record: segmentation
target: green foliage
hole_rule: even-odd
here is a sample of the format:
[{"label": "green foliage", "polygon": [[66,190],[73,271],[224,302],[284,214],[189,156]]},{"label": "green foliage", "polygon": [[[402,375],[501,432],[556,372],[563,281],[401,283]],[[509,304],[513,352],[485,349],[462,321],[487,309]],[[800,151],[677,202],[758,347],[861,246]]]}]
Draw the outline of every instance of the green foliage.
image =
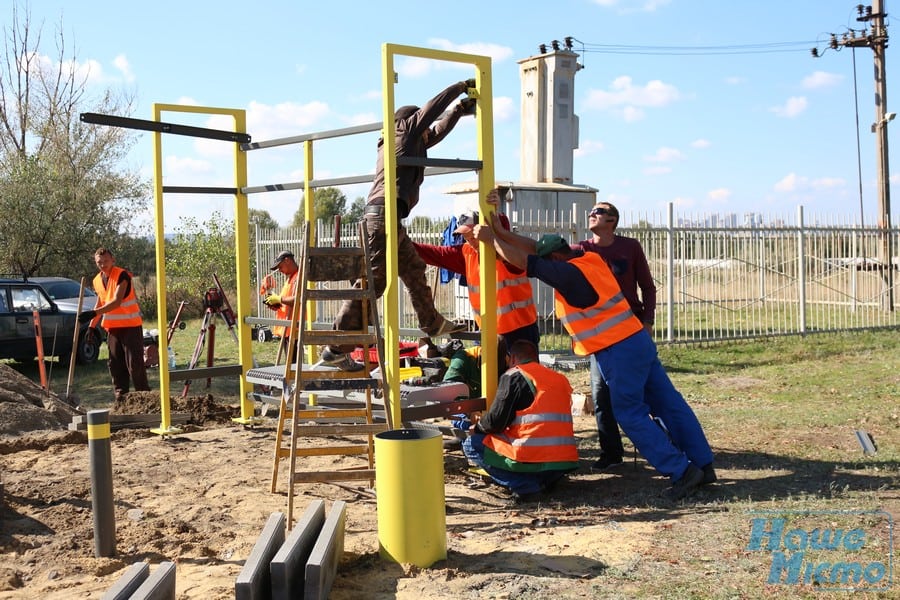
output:
[{"label": "green foliage", "polygon": [[366,199],[361,196],[355,199],[347,212],[343,217],[343,221],[349,223],[354,223],[362,220],[366,203]]},{"label": "green foliage", "polygon": [[251,236],[255,229],[254,224],[258,225],[260,229],[279,229],[279,224],[266,210],[250,208],[248,211],[249,222],[251,225]]},{"label": "green foliage", "polygon": [[92,252],[99,246],[113,247],[133,215],[145,212],[150,190],[136,172],[123,171],[120,166],[136,137],[130,130],[80,123],[80,112],[130,114],[132,99],[105,91],[98,97],[91,98],[85,79],[77,74],[75,56],[66,56],[63,35],[57,34],[58,54],[49,62],[41,62],[41,28],[32,29],[27,13],[22,20],[15,6],[12,11],[12,25],[4,30],[3,62],[7,65],[19,65],[18,69],[0,70],[0,103],[3,126],[0,130],[0,272],[68,276],[75,278],[93,272]]},{"label": "green foliage", "polygon": [[201,302],[206,291],[215,284],[213,274],[217,275],[224,289],[236,289],[236,282],[234,240],[234,223],[217,211],[212,213],[210,219],[200,224],[193,218],[184,218],[173,239],[167,241],[166,260],[166,280],[168,301],[167,314],[174,316],[173,308],[179,301],[188,301],[191,308],[189,314],[202,313]]},{"label": "green foliage", "polygon": [[[344,214],[347,202],[346,196],[338,188],[332,187],[325,187],[314,191],[314,206],[316,219],[328,222],[333,221],[335,216]],[[292,222],[292,227],[302,227],[305,221],[304,212],[304,206],[302,202],[294,214]]]}]

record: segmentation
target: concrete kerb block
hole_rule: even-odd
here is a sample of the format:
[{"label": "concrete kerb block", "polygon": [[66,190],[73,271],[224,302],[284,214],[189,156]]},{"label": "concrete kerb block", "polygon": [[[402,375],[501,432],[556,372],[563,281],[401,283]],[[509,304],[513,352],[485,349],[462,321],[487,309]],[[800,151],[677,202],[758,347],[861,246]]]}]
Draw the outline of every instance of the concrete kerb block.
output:
[{"label": "concrete kerb block", "polygon": [[346,516],[346,503],[342,501],[335,501],[327,519],[324,524],[306,565],[304,596],[305,600],[326,600],[328,596],[336,575],[338,564],[343,554]]},{"label": "concrete kerb block", "polygon": [[325,502],[321,500],[315,500],[309,506],[291,531],[281,548],[270,563],[271,583],[271,600],[288,600],[303,597],[305,566],[316,543],[325,522]]},{"label": "concrete kerb block", "polygon": [[176,571],[174,562],[162,562],[146,580],[134,591],[129,600],[175,600],[176,596]]},{"label": "concrete kerb block", "polygon": [[131,565],[116,581],[102,597],[101,600],[129,600],[133,594],[147,578],[149,574],[149,564],[142,562],[136,562]]},{"label": "concrete kerb block", "polygon": [[270,564],[273,558],[285,541],[285,515],[281,512],[274,512],[270,516],[248,558],[237,577],[235,585],[235,600],[268,600],[271,595],[271,585]]}]

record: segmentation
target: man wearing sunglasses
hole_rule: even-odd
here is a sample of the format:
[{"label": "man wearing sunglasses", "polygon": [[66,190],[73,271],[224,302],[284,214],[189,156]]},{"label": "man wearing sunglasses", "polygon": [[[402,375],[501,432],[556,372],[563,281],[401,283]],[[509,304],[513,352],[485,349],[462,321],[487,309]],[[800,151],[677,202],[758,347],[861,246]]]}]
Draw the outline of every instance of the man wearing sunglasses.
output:
[{"label": "man wearing sunglasses", "polygon": [[[619,212],[615,206],[607,202],[600,202],[595,205],[589,214],[589,227],[593,237],[578,244],[584,251],[597,253],[609,267],[618,282],[623,294],[635,316],[642,322],[646,330],[652,335],[656,303],[656,289],[644,251],[638,241],[615,233],[619,220]],[[591,375],[591,389],[598,431],[598,439],[601,452],[599,459],[593,463],[593,470],[607,471],[623,464],[624,450],[618,424],[612,411],[609,389],[601,374],[596,359],[592,354],[590,361]]]}]

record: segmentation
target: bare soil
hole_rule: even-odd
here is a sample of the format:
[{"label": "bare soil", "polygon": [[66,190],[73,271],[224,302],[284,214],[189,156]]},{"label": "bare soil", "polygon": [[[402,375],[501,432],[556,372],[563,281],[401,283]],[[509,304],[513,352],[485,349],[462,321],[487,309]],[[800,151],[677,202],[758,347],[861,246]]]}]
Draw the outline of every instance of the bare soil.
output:
[{"label": "bare soil", "polygon": [[[282,461],[277,493],[270,493],[276,419],[248,429],[229,420],[239,411],[208,396],[174,400],[173,411],[192,413],[192,421],[181,434],[161,438],[144,428],[113,431],[111,441],[116,519],[116,556],[95,558],[88,445],[85,433],[65,429],[75,411],[5,365],[0,365],[0,463],[2,467],[2,527],[0,531],[0,599],[51,599],[96,598],[102,595],[131,564],[144,560],[154,569],[161,561],[175,561],[178,599],[233,599],[235,580],[271,512],[287,511],[287,461]],[[427,568],[392,563],[379,557],[375,492],[364,485],[298,484],[293,513],[298,517],[313,500],[324,499],[328,511],[337,499],[348,503],[343,557],[330,599],[389,598],[487,598],[506,599],[636,597],[642,575],[689,560],[699,562],[714,581],[726,574],[706,556],[689,556],[710,551],[677,544],[678,532],[714,526],[722,500],[730,499],[741,484],[740,495],[791,494],[772,487],[771,479],[754,488],[752,469],[736,452],[723,451],[719,484],[704,489],[690,503],[671,505],[659,494],[668,484],[640,459],[630,460],[613,474],[592,473],[589,464],[598,457],[594,416],[575,416],[583,466],[549,495],[531,503],[514,505],[503,490],[470,473],[459,449],[443,450],[448,558]],[[159,413],[158,393],[141,393],[109,408],[119,414]],[[732,534],[721,540],[723,555],[741,558],[743,541]],[[588,373],[570,373],[576,389],[586,390]],[[811,481],[794,493],[813,490],[820,483]],[[703,537],[718,535],[715,529],[702,530]],[[316,458],[324,467],[333,457]]]}]

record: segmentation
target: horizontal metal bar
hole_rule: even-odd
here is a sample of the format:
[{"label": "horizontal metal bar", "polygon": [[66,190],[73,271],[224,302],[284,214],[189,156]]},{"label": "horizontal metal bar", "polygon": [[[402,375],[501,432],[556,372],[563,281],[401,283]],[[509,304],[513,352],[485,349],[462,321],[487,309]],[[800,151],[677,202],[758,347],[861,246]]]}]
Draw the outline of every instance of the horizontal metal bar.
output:
[{"label": "horizontal metal bar", "polygon": [[369,132],[378,131],[382,130],[382,122],[378,122],[350,127],[298,135],[252,143],[242,144],[241,149],[246,151],[301,143],[306,141],[327,139]]},{"label": "horizontal metal bar", "polygon": [[247,144],[251,141],[251,136],[246,133],[235,132],[175,124],[157,121],[91,113],[80,113],[81,122],[117,127],[188,136]]},{"label": "horizontal metal bar", "polygon": [[238,188],[220,187],[190,186],[163,186],[163,193],[170,193],[193,194],[226,194],[233,195],[238,193]]},{"label": "horizontal metal bar", "polygon": [[482,161],[478,160],[451,159],[435,158],[407,157],[401,156],[396,158],[398,166],[408,166],[425,167],[429,166],[436,167],[443,167],[458,168],[466,170],[476,170],[481,169],[483,165]]},{"label": "horizontal metal bar", "polygon": [[244,368],[240,365],[228,365],[226,366],[219,366],[189,369],[173,370],[169,371],[169,377],[171,381],[179,381],[210,378],[214,377],[223,376],[241,375]]}]

